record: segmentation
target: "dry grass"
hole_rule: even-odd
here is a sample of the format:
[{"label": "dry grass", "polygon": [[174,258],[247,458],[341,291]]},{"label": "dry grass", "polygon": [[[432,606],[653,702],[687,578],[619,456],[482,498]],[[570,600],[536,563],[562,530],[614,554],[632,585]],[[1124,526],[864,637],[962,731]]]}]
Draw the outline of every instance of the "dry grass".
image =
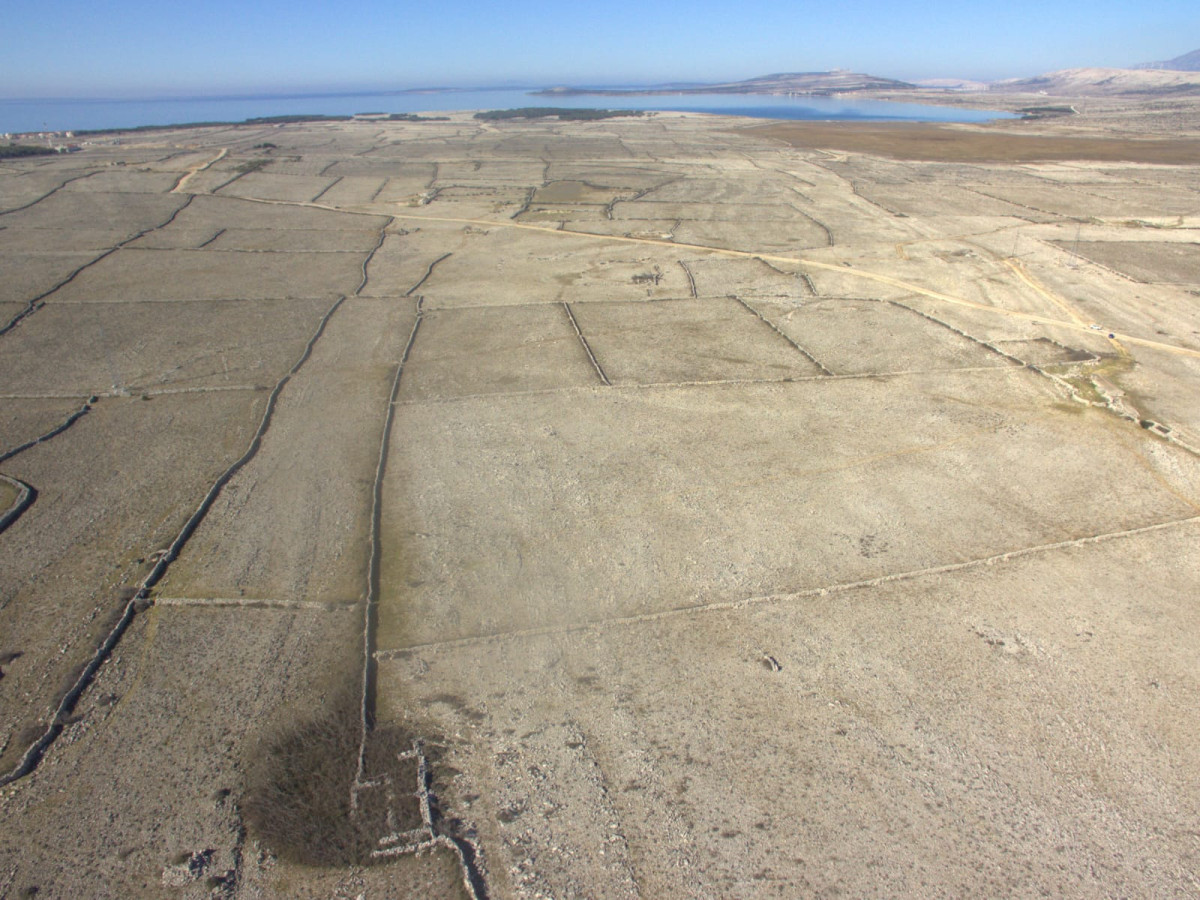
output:
[{"label": "dry grass", "polygon": [[743,129],[755,135],[781,140],[797,148],[826,149],[865,153],[906,160],[1019,163],[1056,160],[1083,160],[1169,164],[1200,164],[1200,143],[1193,140],[1181,140],[1063,137],[1001,133],[996,130],[971,130],[929,123],[862,123],[805,121],[775,123]]},{"label": "dry grass", "polygon": [[[391,830],[386,823],[388,808],[367,791],[357,812],[351,810],[351,788],[356,774],[360,733],[359,698],[354,690],[346,687],[333,696],[317,716],[285,724],[261,739],[249,762],[241,807],[248,829],[261,843],[282,859],[305,865],[331,867],[368,863],[379,837]],[[396,753],[408,747],[408,736],[391,730],[372,733],[367,752],[368,770],[373,776],[396,770]],[[414,799],[400,817],[417,819],[399,824],[402,829],[419,826],[419,812]]]},{"label": "dry grass", "polygon": [[248,769],[241,807],[248,829],[279,857],[306,865],[335,866],[363,862],[369,855],[374,837],[350,809],[350,789],[356,773],[359,732],[358,705],[351,691],[343,691],[315,717],[285,727],[263,739]]}]

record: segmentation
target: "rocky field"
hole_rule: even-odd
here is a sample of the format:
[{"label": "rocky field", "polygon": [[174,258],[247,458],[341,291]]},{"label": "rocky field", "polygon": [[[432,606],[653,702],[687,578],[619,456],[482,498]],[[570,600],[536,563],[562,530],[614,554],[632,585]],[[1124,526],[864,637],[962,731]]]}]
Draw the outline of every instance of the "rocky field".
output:
[{"label": "rocky field", "polygon": [[1200,607],[1200,311],[1200,165],[1196,109],[1184,98],[1159,111],[1102,104],[1071,117],[979,126],[785,125],[677,114],[587,122],[350,122],[202,128],[95,137],[82,153],[0,163],[0,819],[0,897],[425,897],[1190,896],[1200,889]]}]

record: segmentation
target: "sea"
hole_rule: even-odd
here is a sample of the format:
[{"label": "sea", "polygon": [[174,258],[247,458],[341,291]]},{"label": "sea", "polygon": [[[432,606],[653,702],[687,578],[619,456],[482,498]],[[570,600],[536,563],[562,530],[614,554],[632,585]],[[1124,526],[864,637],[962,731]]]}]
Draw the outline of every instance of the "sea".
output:
[{"label": "sea", "polygon": [[290,115],[349,115],[366,112],[435,114],[448,111],[507,109],[531,107],[630,109],[649,111],[680,111],[789,120],[832,120],[976,122],[1013,117],[1004,112],[918,104],[799,95],[686,94],[627,95],[539,94],[530,89],[512,90],[443,90],[364,93],[326,93],[139,99],[0,99],[0,133],[113,129],[208,122],[239,122],[253,118]]}]

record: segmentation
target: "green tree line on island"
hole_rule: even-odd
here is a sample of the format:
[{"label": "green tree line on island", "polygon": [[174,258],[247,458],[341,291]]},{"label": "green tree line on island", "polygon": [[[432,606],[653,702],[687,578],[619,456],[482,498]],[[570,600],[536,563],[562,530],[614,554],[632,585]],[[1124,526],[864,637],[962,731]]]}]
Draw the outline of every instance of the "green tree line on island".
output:
[{"label": "green tree line on island", "polygon": [[0,144],[0,159],[50,155],[54,154],[58,151],[52,148],[43,146],[25,145],[13,143],[7,144]]},{"label": "green tree line on island", "polygon": [[562,121],[597,120],[617,117],[642,116],[643,111],[575,108],[532,107],[504,110],[493,110],[476,113],[474,119],[493,121],[497,120],[518,119],[557,118]]}]

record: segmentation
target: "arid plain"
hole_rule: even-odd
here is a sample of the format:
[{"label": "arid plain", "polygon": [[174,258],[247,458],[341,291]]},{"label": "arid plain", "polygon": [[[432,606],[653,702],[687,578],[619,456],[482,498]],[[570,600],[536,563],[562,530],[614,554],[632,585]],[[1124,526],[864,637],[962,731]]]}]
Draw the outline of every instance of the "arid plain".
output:
[{"label": "arid plain", "polygon": [[982,126],[837,126],[667,114],[593,122],[448,120],[214,127],[96,137],[83,153],[0,164],[0,897],[422,897],[1195,896],[1200,881],[1200,103],[1089,101],[1085,115]]}]

